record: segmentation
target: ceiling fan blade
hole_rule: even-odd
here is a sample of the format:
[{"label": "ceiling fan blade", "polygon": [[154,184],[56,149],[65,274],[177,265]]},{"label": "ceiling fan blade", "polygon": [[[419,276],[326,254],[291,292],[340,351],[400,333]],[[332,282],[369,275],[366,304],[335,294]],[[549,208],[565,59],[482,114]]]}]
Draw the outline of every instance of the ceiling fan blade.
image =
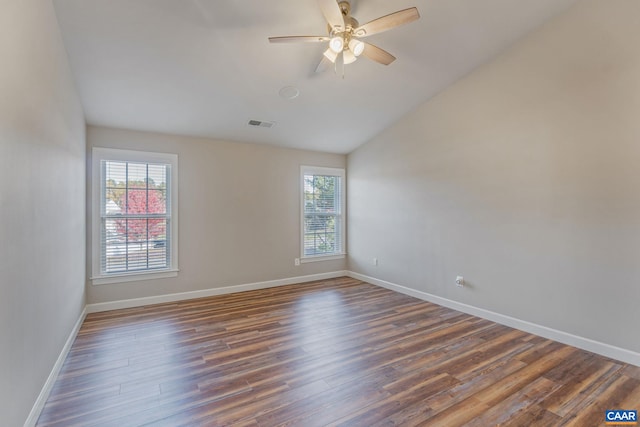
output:
[{"label": "ceiling fan blade", "polygon": [[280,36],[278,37],[269,37],[269,42],[274,43],[280,43],[301,42],[323,42],[331,40],[329,37],[321,36]]},{"label": "ceiling fan blade", "polygon": [[396,58],[392,55],[386,51],[374,45],[368,43],[364,43],[365,46],[362,55],[374,61],[384,65],[388,65],[393,62]]},{"label": "ceiling fan blade", "polygon": [[354,30],[354,35],[358,37],[363,37],[382,32],[404,24],[406,24],[418,19],[420,16],[417,8],[413,7],[407,9],[401,10],[384,16],[371,21],[359,27]]},{"label": "ceiling fan blade", "polygon": [[327,70],[332,63],[325,55],[323,55],[321,60],[316,68],[315,72],[317,73],[321,73]]},{"label": "ceiling fan blade", "polygon": [[344,19],[342,12],[336,0],[318,0],[318,4],[325,18],[329,24],[332,28],[338,31],[344,31],[345,26]]}]

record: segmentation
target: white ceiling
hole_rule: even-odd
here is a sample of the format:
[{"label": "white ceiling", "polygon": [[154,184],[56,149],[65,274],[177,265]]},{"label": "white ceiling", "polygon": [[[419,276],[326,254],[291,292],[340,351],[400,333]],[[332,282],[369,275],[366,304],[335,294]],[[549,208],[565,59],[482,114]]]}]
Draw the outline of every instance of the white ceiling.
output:
[{"label": "white ceiling", "polygon": [[[315,0],[54,0],[64,40],[89,124],[256,143],[340,153],[350,152],[404,115],[578,0],[352,0],[352,14],[362,23],[401,9],[416,5],[421,15],[421,20],[366,39],[398,57],[394,64],[384,66],[361,57],[356,63],[346,66],[344,78],[332,70],[317,75],[314,71],[326,46],[322,44],[270,44],[266,37],[289,35],[326,35],[326,23]],[[283,86],[296,86],[301,96],[292,100],[282,99],[277,93]],[[247,126],[248,119],[273,121],[277,124],[270,129]]]}]

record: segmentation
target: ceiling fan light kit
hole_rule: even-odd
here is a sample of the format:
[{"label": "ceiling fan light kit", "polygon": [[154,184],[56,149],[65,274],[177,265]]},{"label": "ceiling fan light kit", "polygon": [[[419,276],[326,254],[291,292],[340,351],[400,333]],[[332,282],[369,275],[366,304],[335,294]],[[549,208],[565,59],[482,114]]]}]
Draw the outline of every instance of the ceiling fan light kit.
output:
[{"label": "ceiling fan light kit", "polygon": [[355,62],[360,55],[384,65],[388,65],[396,59],[393,55],[374,45],[358,40],[361,38],[376,34],[416,20],[420,17],[417,8],[413,7],[392,13],[373,20],[363,25],[359,25],[358,21],[350,15],[351,7],[349,1],[323,0],[318,0],[319,7],[328,23],[329,36],[291,36],[269,37],[270,43],[290,42],[329,42],[328,49],[324,52],[322,60],[316,69],[317,73],[323,71],[328,67],[323,65],[327,60],[335,64],[338,57],[342,54],[342,64],[348,64]]}]

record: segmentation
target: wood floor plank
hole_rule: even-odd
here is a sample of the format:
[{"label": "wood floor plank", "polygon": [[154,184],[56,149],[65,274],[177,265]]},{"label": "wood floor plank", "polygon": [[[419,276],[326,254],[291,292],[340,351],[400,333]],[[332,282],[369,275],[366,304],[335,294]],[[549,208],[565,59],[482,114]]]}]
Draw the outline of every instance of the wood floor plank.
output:
[{"label": "wood floor plank", "polygon": [[574,375],[568,378],[558,390],[545,398],[541,405],[549,411],[559,416],[563,417],[575,411],[576,408],[581,402],[580,396],[588,395],[607,379],[615,375],[620,369],[620,365],[611,362],[605,359],[594,357],[590,363],[584,364],[579,368],[574,369]]},{"label": "wood floor plank", "polygon": [[547,427],[560,425],[561,417],[558,416],[537,405],[532,405],[517,416],[504,423],[505,426],[514,427]]},{"label": "wood floor plank", "polygon": [[508,397],[499,401],[495,405],[478,417],[477,417],[467,424],[470,427],[482,427],[490,425],[502,425],[517,417],[544,398],[548,394],[556,390],[560,385],[544,377],[539,377],[517,392],[512,394]]},{"label": "wood floor plank", "polygon": [[621,403],[629,398],[639,392],[640,381],[636,379],[623,376],[613,377],[611,381],[607,381],[604,386],[599,389],[586,398],[580,407],[580,411],[570,415],[562,425],[573,427],[596,425],[603,423],[605,410],[612,409],[631,409],[620,407]]},{"label": "wood floor plank", "polygon": [[[393,392],[389,396],[376,402],[366,405],[360,410],[354,413],[352,408],[349,414],[336,422],[336,425],[364,425],[371,426],[384,420],[394,423],[398,422],[402,424],[415,415],[412,411],[423,413],[430,413],[429,407],[414,408],[414,404],[422,401],[430,396],[435,395],[456,385],[460,382],[448,374],[444,373],[439,375],[418,376],[411,378],[404,377],[399,380],[383,386],[384,389]],[[348,412],[346,407],[343,412]]]},{"label": "wood floor plank", "polygon": [[36,425],[40,426],[272,426],[299,425],[307,427],[331,425],[368,426],[398,425],[471,426],[507,425],[512,426],[601,425],[605,408],[640,409],[640,368],[635,367],[353,279],[347,277],[87,315]]}]

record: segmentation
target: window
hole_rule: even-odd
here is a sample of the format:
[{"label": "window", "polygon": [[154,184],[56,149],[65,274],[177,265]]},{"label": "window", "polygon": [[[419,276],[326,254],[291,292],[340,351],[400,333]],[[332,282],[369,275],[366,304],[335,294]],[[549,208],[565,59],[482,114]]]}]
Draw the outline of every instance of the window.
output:
[{"label": "window", "polygon": [[302,184],[302,247],[301,262],[306,262],[339,258],[343,258],[345,253],[345,225],[344,221],[345,193],[345,173],[344,169],[301,166]]},{"label": "window", "polygon": [[177,155],[99,148],[93,148],[92,199],[93,203],[92,234],[92,254],[93,284],[100,284],[177,276]]}]

